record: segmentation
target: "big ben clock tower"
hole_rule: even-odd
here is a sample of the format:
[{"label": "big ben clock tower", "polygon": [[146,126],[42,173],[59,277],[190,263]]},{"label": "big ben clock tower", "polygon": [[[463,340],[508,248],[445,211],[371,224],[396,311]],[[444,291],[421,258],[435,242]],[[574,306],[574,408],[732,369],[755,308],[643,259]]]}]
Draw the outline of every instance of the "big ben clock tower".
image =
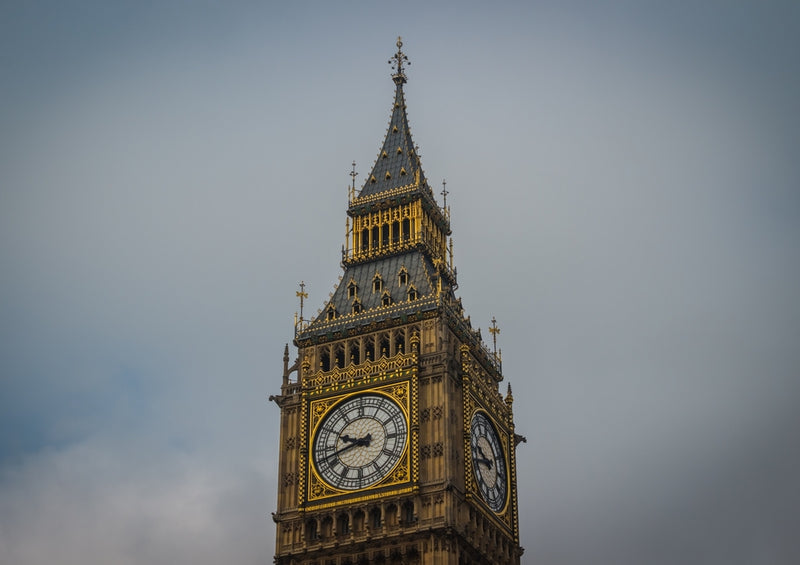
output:
[{"label": "big ben clock tower", "polygon": [[424,173],[408,125],[404,93],[406,57],[399,37],[392,61],[395,93],[388,130],[371,172],[357,192],[354,171],[347,212],[347,238],[342,257],[343,272],[340,282],[316,318],[306,321],[301,308],[307,295],[300,285],[301,313],[295,324],[296,361],[291,366],[288,345],[284,353],[284,373],[280,394],[271,397],[281,409],[277,511],[272,515],[277,525],[275,563],[282,565],[350,565],[404,563],[425,565],[518,564],[523,550],[519,544],[515,449],[520,437],[515,434],[510,386],[504,396],[500,391],[501,365],[495,348],[491,352],[472,325],[455,293],[457,282],[453,263],[449,208],[438,205]]}]

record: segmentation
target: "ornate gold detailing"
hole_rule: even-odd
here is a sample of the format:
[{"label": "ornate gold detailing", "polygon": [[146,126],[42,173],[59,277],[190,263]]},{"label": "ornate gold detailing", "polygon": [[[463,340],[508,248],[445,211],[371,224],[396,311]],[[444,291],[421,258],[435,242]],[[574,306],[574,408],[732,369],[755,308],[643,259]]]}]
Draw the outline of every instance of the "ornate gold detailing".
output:
[{"label": "ornate gold detailing", "polygon": [[[346,499],[348,504],[368,503],[372,501],[416,492],[418,487],[414,486],[405,486],[407,487],[393,489],[376,493],[364,494]],[[307,509],[316,511],[333,508],[341,505],[342,501],[334,501],[325,503],[315,502],[308,504]]]},{"label": "ornate gold detailing", "polygon": [[502,368],[501,362],[502,358],[502,351],[498,355],[497,342],[497,336],[500,332],[500,328],[497,325],[495,317],[493,316],[491,321],[492,325],[489,329],[489,331],[492,335],[493,341],[493,354],[495,359]]},{"label": "ornate gold detailing", "polygon": [[306,324],[303,315],[304,303],[304,299],[308,298],[308,294],[305,290],[305,284],[302,280],[300,284],[299,282],[300,291],[296,291],[296,296],[300,299],[300,303],[299,320],[296,312],[295,315],[295,335],[304,328]]},{"label": "ornate gold detailing", "polygon": [[401,50],[403,44],[400,36],[399,35],[396,44],[398,49],[397,51],[388,62],[392,67],[394,73],[392,76],[393,80],[398,84],[405,83],[406,79],[403,66],[406,64],[410,65],[410,62],[405,54]]},{"label": "ornate gold detailing", "polygon": [[352,171],[348,174],[352,177],[351,185],[349,190],[348,199],[349,202],[352,202],[355,197],[356,187],[356,177],[358,174],[356,171],[356,163],[354,160],[352,163]]},{"label": "ornate gold detailing", "polygon": [[390,379],[393,375],[416,365],[417,355],[414,351],[410,353],[399,353],[389,358],[383,357],[375,361],[369,360],[343,368],[335,368],[327,372],[321,371],[304,376],[303,384],[307,387],[313,388],[315,393],[333,389],[340,390],[357,386],[362,384],[376,382],[383,380]]},{"label": "ornate gold detailing", "polygon": [[[373,319],[382,321],[391,320],[393,317],[402,315],[404,310],[408,308],[408,301],[399,301],[386,306],[380,306],[355,313],[342,314],[337,318],[329,320],[319,320],[309,327],[316,331],[324,331],[327,329],[340,327],[344,321],[353,322],[357,324],[362,323],[366,324],[369,320]],[[426,310],[434,308],[439,304],[439,298],[433,295],[422,298],[418,298],[415,303],[417,312],[423,312],[422,316],[427,315]],[[415,314],[408,315],[408,321],[413,321]],[[302,335],[297,337],[301,339]]]},{"label": "ornate gold detailing", "polygon": [[[418,481],[417,449],[418,435],[416,416],[416,404],[418,400],[416,392],[416,375],[414,371],[406,380],[332,397],[328,397],[308,401],[308,424],[303,430],[312,430],[308,437],[314,437],[318,427],[330,410],[347,399],[367,391],[371,394],[381,394],[390,398],[400,406],[409,426],[410,439],[398,463],[388,476],[375,484],[362,490],[358,494],[380,488]],[[324,481],[311,463],[312,459],[308,440],[303,458],[307,463],[308,475],[307,502],[317,507],[316,502],[328,498],[341,496],[354,495],[353,491],[335,489]],[[354,499],[350,496],[346,499],[348,503],[357,500],[366,500],[370,497],[359,496]],[[301,505],[303,495],[301,485]]]},{"label": "ornate gold detailing", "polygon": [[419,335],[417,331],[414,331],[410,339],[412,353],[416,354],[419,350],[420,339]]},{"label": "ornate gold detailing", "polygon": [[[500,526],[518,541],[516,474],[516,468],[512,406],[503,399],[497,388],[496,382],[474,358],[468,345],[463,343],[459,349],[460,353],[464,394],[463,416],[465,424],[464,437],[465,469],[472,469],[469,423],[477,411],[484,412],[491,420],[495,427],[502,446],[507,469],[509,486],[504,510],[498,515],[478,505],[486,518]],[[479,498],[477,485],[472,472],[465,472],[465,479],[468,499]]]},{"label": "ornate gold detailing", "polygon": [[[417,183],[414,183],[383,191],[373,194],[362,196],[358,196],[352,201],[352,206],[357,206],[392,198],[415,192],[419,187]],[[370,177],[373,179],[376,177]]]}]

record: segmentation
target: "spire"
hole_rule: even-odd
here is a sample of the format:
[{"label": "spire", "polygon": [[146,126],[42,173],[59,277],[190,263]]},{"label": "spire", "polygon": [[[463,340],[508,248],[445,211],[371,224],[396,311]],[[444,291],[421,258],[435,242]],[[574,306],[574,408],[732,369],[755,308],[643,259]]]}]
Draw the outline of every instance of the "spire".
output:
[{"label": "spire", "polygon": [[407,117],[403,86],[407,81],[405,67],[410,64],[407,57],[402,50],[402,39],[398,38],[397,51],[389,61],[393,71],[392,79],[395,84],[395,96],[388,128],[383,143],[371,172],[365,179],[361,190],[352,204],[361,203],[369,197],[395,189],[407,188],[410,193],[424,187],[426,191],[432,193],[427,185],[418,154],[412,139]]}]

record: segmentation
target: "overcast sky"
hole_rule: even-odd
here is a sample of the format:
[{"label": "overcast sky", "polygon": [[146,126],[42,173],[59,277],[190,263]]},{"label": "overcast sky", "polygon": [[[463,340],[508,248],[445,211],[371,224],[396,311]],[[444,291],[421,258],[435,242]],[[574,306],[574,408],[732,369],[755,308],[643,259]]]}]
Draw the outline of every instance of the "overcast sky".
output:
[{"label": "overcast sky", "polygon": [[466,311],[487,338],[491,316],[498,318],[505,376],[514,388],[517,431],[529,439],[518,451],[523,562],[562,565],[787,564],[800,562],[800,295],[800,8],[796,2],[463,2],[434,7],[414,2],[11,2],[0,6],[0,560],[10,565],[42,564],[269,563],[273,555],[279,410],[266,397],[279,391],[284,344],[291,340],[298,282],[306,281],[311,314],[324,304],[339,275],[351,161],[365,179],[383,139],[394,93],[388,62],[400,34],[411,62],[405,91],[412,131],[428,178],[437,188],[447,178],[460,289]]}]

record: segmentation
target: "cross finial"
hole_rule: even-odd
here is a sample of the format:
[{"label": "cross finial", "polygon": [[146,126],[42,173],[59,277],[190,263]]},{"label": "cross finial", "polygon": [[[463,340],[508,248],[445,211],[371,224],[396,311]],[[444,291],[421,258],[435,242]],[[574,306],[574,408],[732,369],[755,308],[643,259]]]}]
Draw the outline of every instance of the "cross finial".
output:
[{"label": "cross finial", "polygon": [[308,293],[305,292],[305,284],[302,280],[300,284],[299,282],[300,291],[296,291],[296,295],[300,300],[300,318],[299,320],[302,325],[303,319],[303,315],[304,299],[308,297]]},{"label": "cross finial", "polygon": [[497,336],[500,332],[500,328],[498,328],[494,315],[492,319],[492,327],[488,328],[493,337],[493,352],[496,359],[497,357]]},{"label": "cross finial", "polygon": [[392,67],[394,73],[392,77],[396,84],[406,83],[406,78],[403,67],[404,63],[410,65],[407,57],[401,50],[403,44],[402,39],[399,35],[396,44],[398,49],[397,51],[388,62]]},{"label": "cross finial", "polygon": [[352,163],[352,169],[349,174],[352,179],[350,190],[350,199],[351,203],[355,197],[356,185],[356,177],[359,175],[356,171],[356,163],[354,160]]},{"label": "cross finial", "polygon": [[447,206],[446,202],[446,198],[449,193],[446,189],[446,179],[443,179],[442,183],[443,189],[440,194],[442,194],[443,198],[443,208],[445,208],[445,210]]}]

